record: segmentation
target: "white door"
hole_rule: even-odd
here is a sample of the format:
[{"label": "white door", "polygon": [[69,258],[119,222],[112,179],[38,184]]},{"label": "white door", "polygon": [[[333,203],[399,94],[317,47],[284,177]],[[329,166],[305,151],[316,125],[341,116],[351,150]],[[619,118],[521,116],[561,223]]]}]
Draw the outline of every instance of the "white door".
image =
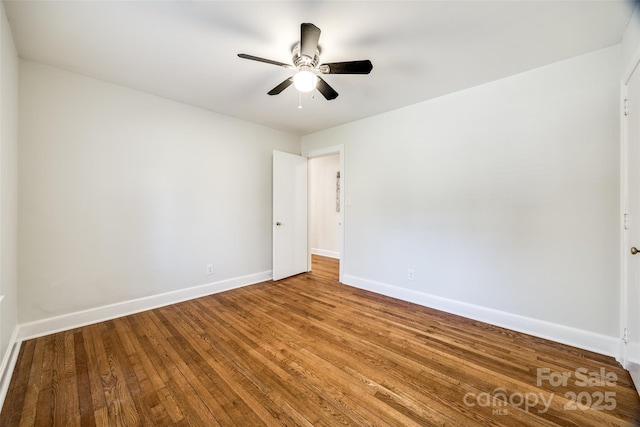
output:
[{"label": "white door", "polygon": [[640,253],[636,252],[640,249],[640,70],[635,70],[627,84],[627,112],[625,127],[627,145],[626,168],[627,173],[626,188],[627,209],[624,227],[626,235],[624,239],[626,246],[623,250],[626,284],[622,297],[624,330],[623,334],[626,340],[626,364],[636,386],[640,391]]},{"label": "white door", "polygon": [[273,158],[273,281],[308,271],[307,256],[307,158],[274,150]]}]

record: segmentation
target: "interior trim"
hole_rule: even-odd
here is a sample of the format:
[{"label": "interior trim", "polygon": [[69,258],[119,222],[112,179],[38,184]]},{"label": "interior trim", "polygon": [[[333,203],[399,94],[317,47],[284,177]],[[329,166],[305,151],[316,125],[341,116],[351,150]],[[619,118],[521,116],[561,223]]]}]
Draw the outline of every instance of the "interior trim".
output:
[{"label": "interior trim", "polygon": [[18,339],[19,326],[16,326],[12,334],[4,356],[0,365],[0,408],[2,408],[7,394],[18,356],[21,342]]},{"label": "interior trim", "polygon": [[47,318],[19,325],[17,337],[20,341],[63,331],[144,311],[172,304],[254,284],[271,280],[271,271],[263,272],[219,281],[193,287],[136,299]]},{"label": "interior trim", "polygon": [[618,339],[613,337],[533,318],[454,300],[371,280],[349,275],[344,275],[345,284],[359,288],[446,312],[493,325],[520,332],[616,358],[618,353]]}]

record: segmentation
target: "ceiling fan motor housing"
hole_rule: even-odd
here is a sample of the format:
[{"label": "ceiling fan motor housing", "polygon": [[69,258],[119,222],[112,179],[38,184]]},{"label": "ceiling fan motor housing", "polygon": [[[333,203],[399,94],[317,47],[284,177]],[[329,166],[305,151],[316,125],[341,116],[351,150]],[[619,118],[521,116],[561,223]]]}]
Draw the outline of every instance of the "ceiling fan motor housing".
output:
[{"label": "ceiling fan motor housing", "polygon": [[315,54],[313,58],[309,57],[310,56],[300,54],[300,44],[298,43],[292,48],[292,61],[295,66],[300,70],[308,70],[310,71],[316,68],[319,62],[319,56],[320,52],[319,48],[316,49]]}]

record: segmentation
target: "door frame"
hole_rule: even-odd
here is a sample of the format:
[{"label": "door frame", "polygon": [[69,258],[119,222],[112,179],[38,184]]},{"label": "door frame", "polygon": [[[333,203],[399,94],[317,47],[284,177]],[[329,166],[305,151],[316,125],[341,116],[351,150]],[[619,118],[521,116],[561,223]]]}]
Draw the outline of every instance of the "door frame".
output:
[{"label": "door frame", "polygon": [[619,312],[619,333],[621,338],[619,342],[618,355],[617,359],[625,369],[628,367],[627,358],[627,348],[624,338],[625,329],[627,328],[628,318],[627,302],[628,290],[628,283],[627,276],[628,262],[626,254],[626,249],[629,245],[629,237],[625,225],[626,217],[628,210],[629,192],[628,179],[628,152],[627,123],[624,110],[625,106],[625,100],[628,94],[627,85],[632,73],[621,82],[620,123],[620,134],[621,138],[620,153],[620,225],[619,229],[620,237],[620,246],[619,250],[620,262],[620,289]]},{"label": "door frame", "polygon": [[[344,158],[344,145],[337,145],[319,149],[302,152],[301,155],[309,160],[315,158],[323,157],[333,155],[339,155],[340,183],[340,208],[339,219],[340,223],[339,232],[339,248],[340,252],[339,265],[339,281],[342,282],[344,268],[345,254],[345,241],[344,237],[345,233],[345,194],[346,190],[345,185]],[[311,201],[310,198],[311,193],[308,188],[307,195],[307,213],[308,217],[307,224],[307,245],[308,271],[311,271],[312,263],[311,251],[310,226],[309,228],[311,211],[310,206]],[[310,179],[308,174],[307,185],[310,186]]]}]

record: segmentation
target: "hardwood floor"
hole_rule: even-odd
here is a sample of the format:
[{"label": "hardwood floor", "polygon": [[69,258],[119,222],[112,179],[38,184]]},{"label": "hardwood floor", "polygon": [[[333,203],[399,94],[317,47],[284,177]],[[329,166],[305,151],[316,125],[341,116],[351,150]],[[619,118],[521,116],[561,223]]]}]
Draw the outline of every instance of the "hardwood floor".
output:
[{"label": "hardwood floor", "polygon": [[[640,425],[640,400],[628,374],[613,359],[342,285],[337,282],[337,260],[314,256],[314,272],[275,282],[267,282],[23,342],[0,420],[0,426],[119,426],[188,426],[326,426],[347,425],[370,426],[601,426]],[[562,373],[570,374],[562,385]]]}]

